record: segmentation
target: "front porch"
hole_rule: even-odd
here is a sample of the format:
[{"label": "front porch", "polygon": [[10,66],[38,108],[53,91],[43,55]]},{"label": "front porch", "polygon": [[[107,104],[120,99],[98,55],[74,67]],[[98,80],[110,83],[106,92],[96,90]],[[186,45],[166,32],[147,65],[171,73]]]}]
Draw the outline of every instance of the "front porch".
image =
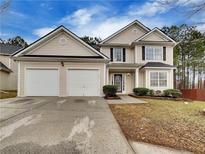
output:
[{"label": "front porch", "polygon": [[166,89],[172,89],[173,87],[173,68],[171,67],[142,67],[141,65],[137,64],[110,64],[107,66],[106,73],[106,84],[114,85],[118,85],[118,90],[117,94],[128,94],[133,93],[133,88],[139,87],[143,87],[155,90],[155,91],[158,90],[162,91]]},{"label": "front porch", "polygon": [[118,94],[127,94],[132,93],[133,89],[133,88],[138,87],[138,81],[139,71],[139,67],[136,66],[136,64],[132,64],[132,67],[131,66],[127,66],[125,65],[116,67],[117,64],[112,65],[108,66],[107,69],[107,77],[106,84],[115,85],[119,86],[118,87]]}]

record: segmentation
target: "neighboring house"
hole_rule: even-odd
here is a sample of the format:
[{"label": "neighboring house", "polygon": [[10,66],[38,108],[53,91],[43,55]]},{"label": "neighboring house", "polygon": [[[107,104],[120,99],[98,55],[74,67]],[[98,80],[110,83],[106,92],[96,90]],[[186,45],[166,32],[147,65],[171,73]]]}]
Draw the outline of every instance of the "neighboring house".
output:
[{"label": "neighboring house", "polygon": [[100,43],[101,47],[101,52],[111,59],[111,62],[107,65],[106,80],[106,84],[111,84],[118,85],[118,92],[125,94],[131,93],[135,87],[144,87],[156,90],[162,90],[166,89],[173,88],[173,48],[176,44],[176,42],[162,32],[157,28],[151,30],[138,21],[134,21],[128,25],[107,38]]},{"label": "neighboring house", "polygon": [[21,47],[8,44],[6,44],[0,43],[0,90],[17,90],[17,64],[15,63],[11,57],[12,54],[21,48]]},{"label": "neighboring house", "polygon": [[63,26],[59,27],[45,36],[36,41],[26,48],[19,51],[14,54],[13,57],[18,63],[18,96],[103,96],[102,87],[107,84],[113,84],[118,85],[118,93],[130,93],[134,87],[146,87],[156,89],[162,89],[173,88],[173,48],[176,43],[170,38],[156,28],[151,31],[146,27],[137,21],[134,22],[112,35],[101,43],[101,53],[83,41],[77,36]]}]

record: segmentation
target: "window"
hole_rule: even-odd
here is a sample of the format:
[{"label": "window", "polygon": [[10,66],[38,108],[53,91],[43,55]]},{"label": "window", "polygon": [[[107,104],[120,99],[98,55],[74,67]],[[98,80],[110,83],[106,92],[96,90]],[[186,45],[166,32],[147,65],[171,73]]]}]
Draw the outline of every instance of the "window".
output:
[{"label": "window", "polygon": [[122,62],[123,60],[123,49],[121,48],[113,48],[113,52],[114,50],[113,55],[113,60],[117,62]]},{"label": "window", "polygon": [[153,46],[146,46],[145,49],[145,54],[146,60],[163,60],[163,47]]},{"label": "window", "polygon": [[150,72],[150,86],[153,87],[166,87],[167,85],[167,72]]}]

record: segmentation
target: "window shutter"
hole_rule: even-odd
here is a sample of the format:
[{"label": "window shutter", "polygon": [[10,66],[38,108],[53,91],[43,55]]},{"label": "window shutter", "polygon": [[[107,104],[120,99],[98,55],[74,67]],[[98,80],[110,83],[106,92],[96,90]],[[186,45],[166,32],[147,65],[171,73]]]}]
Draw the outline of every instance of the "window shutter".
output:
[{"label": "window shutter", "polygon": [[145,60],[145,46],[142,46],[142,60]]},{"label": "window shutter", "polygon": [[123,62],[127,61],[126,60],[126,50],[127,49],[123,48]]},{"label": "window shutter", "polygon": [[113,48],[110,48],[110,58],[112,62],[113,60]]},{"label": "window shutter", "polygon": [[166,47],[163,47],[163,60],[166,61]]}]

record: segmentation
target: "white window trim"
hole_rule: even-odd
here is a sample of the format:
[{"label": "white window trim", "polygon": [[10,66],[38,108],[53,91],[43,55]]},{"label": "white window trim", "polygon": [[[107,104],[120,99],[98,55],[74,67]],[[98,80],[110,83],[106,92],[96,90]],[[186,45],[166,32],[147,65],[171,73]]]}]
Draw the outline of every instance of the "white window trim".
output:
[{"label": "white window trim", "polygon": [[[169,81],[168,81],[168,76],[169,74],[168,74],[168,71],[149,71],[149,86],[150,88],[167,88],[168,87],[168,83]],[[166,86],[159,86],[159,83],[158,86],[151,86],[151,73],[156,72],[159,73],[162,72],[162,73],[166,73],[166,80],[167,80],[167,85]],[[158,82],[159,82],[159,78],[158,78]],[[159,76],[158,76],[159,77]]]},{"label": "white window trim", "polygon": [[[114,47],[113,50],[113,63],[123,63],[123,48],[119,47]],[[115,49],[121,49],[121,61],[116,61],[115,54]]]},{"label": "white window trim", "polygon": [[[158,61],[162,62],[163,61],[163,46],[145,46],[145,60],[148,61],[154,61],[154,62]],[[161,48],[162,58],[162,59],[158,60],[154,59],[150,60],[148,60],[146,55],[147,55],[146,51],[147,53],[147,47],[152,47],[153,48],[157,47]]]}]

